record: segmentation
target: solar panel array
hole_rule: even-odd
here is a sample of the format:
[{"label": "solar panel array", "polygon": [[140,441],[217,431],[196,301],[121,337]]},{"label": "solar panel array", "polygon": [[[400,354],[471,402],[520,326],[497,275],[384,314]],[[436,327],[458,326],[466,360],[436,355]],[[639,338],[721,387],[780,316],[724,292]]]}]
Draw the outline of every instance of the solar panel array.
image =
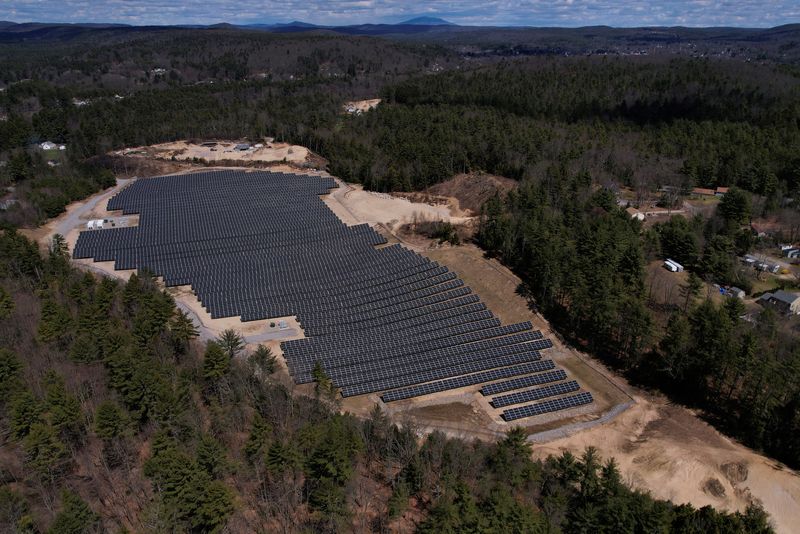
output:
[{"label": "solar panel array", "polygon": [[552,369],[551,360],[541,360],[540,352],[553,345],[527,322],[509,325],[502,324],[452,271],[399,245],[382,246],[387,241],[366,224],[347,227],[319,197],[337,186],[333,178],[272,172],[225,170],[138,180],[109,200],[108,209],[139,215],[139,226],[81,232],[73,253],[74,257],[114,262],[115,269],[146,269],[163,278],[167,286],[189,285],[213,318],[240,316],[243,322],[295,315],[307,338],[281,343],[291,375],[299,383],[310,382],[317,362],[344,396],[386,391],[385,402]]},{"label": "solar panel array", "polygon": [[[453,378],[395,390],[382,394],[381,399],[385,402],[390,402],[473,385],[526,373],[537,372],[553,369],[555,365],[551,360],[542,360],[517,365]],[[562,370],[558,371],[566,376]]]}]

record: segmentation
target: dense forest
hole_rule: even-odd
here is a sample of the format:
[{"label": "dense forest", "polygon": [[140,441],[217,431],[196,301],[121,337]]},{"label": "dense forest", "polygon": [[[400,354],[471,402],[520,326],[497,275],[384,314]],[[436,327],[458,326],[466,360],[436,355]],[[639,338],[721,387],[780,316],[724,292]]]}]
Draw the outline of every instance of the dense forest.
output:
[{"label": "dense forest", "polygon": [[0,492],[0,528],[5,532],[72,533],[114,531],[160,532],[165,531],[318,532],[414,529],[420,532],[627,532],[770,533],[765,513],[755,506],[734,515],[660,501],[626,487],[612,458],[603,460],[590,447],[578,458],[568,453],[534,462],[523,431],[515,430],[498,443],[464,442],[434,432],[420,442],[413,426],[395,426],[377,407],[365,421],[337,412],[335,398],[323,379],[306,395],[294,395],[269,350],[262,346],[245,355],[241,339],[233,330],[203,344],[193,324],[146,272],[131,277],[127,284],[72,269],[62,240],[56,239],[47,255],[9,227],[0,232],[0,437],[4,446]]}]

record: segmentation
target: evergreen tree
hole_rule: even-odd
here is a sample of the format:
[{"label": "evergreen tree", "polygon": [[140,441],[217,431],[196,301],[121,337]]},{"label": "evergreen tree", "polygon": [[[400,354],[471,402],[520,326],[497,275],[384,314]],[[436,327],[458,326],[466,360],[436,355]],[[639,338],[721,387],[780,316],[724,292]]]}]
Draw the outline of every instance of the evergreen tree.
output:
[{"label": "evergreen tree", "polygon": [[8,319],[12,314],[15,308],[15,304],[12,296],[8,293],[4,287],[0,286],[0,320],[4,319]]},{"label": "evergreen tree", "polygon": [[234,359],[243,349],[245,345],[244,339],[242,338],[241,334],[232,329],[225,329],[217,339],[216,342],[227,355],[229,359]]},{"label": "evergreen tree", "polygon": [[277,358],[268,347],[259,344],[254,352],[248,357],[248,361],[253,369],[258,371],[260,373],[267,375],[274,373],[277,365]]},{"label": "evergreen tree", "polygon": [[26,388],[15,393],[11,398],[9,404],[9,408],[11,423],[10,427],[13,435],[18,439],[27,436],[33,426],[41,421],[44,410],[41,402]]},{"label": "evergreen tree", "polygon": [[94,427],[96,435],[105,441],[110,441],[123,435],[127,428],[129,423],[126,415],[122,409],[113,401],[103,401],[96,409],[94,420]]},{"label": "evergreen tree", "polygon": [[46,534],[88,534],[94,532],[100,532],[100,519],[82,499],[77,495],[64,489],[61,496],[61,509]]},{"label": "evergreen tree", "polygon": [[59,438],[54,428],[46,423],[37,422],[32,425],[28,434],[25,438],[23,444],[25,452],[25,465],[39,478],[51,483],[64,474],[70,461],[70,453],[66,446]]},{"label": "evergreen tree", "polygon": [[0,348],[0,404],[4,404],[9,393],[20,386],[21,380],[22,363],[14,352],[6,348]]},{"label": "evergreen tree", "polygon": [[209,385],[215,385],[227,375],[231,366],[231,357],[217,342],[209,341],[206,347],[203,363],[203,377]]},{"label": "evergreen tree", "polygon": [[176,309],[176,312],[169,324],[169,329],[177,351],[182,353],[185,352],[191,339],[195,338],[199,335],[199,331],[192,320],[187,313],[180,309]]}]

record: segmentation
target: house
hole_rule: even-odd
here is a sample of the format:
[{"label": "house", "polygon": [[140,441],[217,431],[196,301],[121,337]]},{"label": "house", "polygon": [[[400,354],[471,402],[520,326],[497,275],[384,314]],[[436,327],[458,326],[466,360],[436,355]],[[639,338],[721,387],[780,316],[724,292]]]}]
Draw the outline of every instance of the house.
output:
[{"label": "house", "polygon": [[729,191],[729,187],[717,187],[714,193],[716,197],[717,196],[723,196]]},{"label": "house", "polygon": [[693,188],[692,190],[692,194],[698,196],[710,196],[712,197],[716,195],[716,194],[715,190],[711,189],[703,188]]},{"label": "house", "polygon": [[629,207],[625,210],[632,219],[636,219],[642,222],[645,218],[645,214],[638,210],[638,209],[631,207]]},{"label": "house", "polygon": [[796,314],[800,314],[800,294],[785,292],[787,291],[779,290],[773,293],[765,293],[758,299],[758,303],[764,306],[770,306],[780,313],[787,315]]},{"label": "house", "polygon": [[53,150],[59,147],[55,143],[48,141],[44,141],[46,142],[43,142],[39,145],[42,150]]}]

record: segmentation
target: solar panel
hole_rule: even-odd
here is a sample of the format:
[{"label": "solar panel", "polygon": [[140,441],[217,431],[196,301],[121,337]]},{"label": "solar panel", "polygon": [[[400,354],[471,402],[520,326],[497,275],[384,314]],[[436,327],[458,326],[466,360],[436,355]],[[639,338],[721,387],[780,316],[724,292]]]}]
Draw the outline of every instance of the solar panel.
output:
[{"label": "solar panel", "polygon": [[481,395],[488,396],[509,391],[566,379],[567,375],[564,371],[559,369],[551,372],[516,378],[512,380],[485,385],[481,389]]},{"label": "solar panel", "polygon": [[573,392],[580,389],[578,383],[574,380],[550,385],[539,388],[522,391],[496,397],[490,401],[491,406],[495,408],[499,408],[554,396]]},{"label": "solar panel", "polygon": [[591,403],[593,400],[591,393],[587,392],[582,392],[575,395],[541,402],[507,410],[504,411],[501,417],[507,422],[523,418],[566,409]]}]

